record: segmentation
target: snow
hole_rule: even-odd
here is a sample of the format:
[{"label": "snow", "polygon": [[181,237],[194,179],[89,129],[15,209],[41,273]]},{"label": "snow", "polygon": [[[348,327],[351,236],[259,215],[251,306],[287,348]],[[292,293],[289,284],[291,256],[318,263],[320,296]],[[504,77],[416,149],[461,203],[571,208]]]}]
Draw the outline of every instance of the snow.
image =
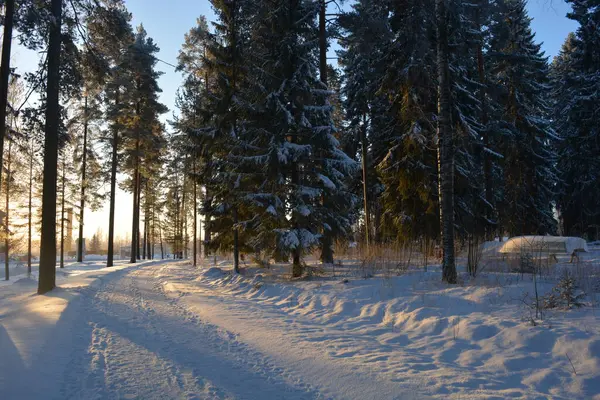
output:
[{"label": "snow", "polygon": [[266,210],[266,212],[274,216],[277,216],[277,212],[275,208],[271,205],[269,205],[269,206]]},{"label": "snow", "polygon": [[[536,327],[528,322],[528,311],[519,299],[532,290],[532,279],[515,274],[484,273],[474,280],[461,275],[461,284],[449,287],[441,282],[439,269],[430,266],[429,271],[411,270],[403,275],[363,279],[354,274],[338,275],[347,269],[360,268],[360,262],[344,260],[335,277],[292,282],[281,277],[290,265],[276,265],[267,270],[246,266],[240,275],[232,274],[230,261],[222,260],[213,266],[208,260],[205,268],[194,269],[189,262],[149,261],[136,265],[122,264],[112,268],[100,268],[101,264],[71,265],[65,269],[79,272],[59,275],[57,289],[44,296],[34,295],[37,283],[34,279],[23,279],[0,289],[0,398],[17,399],[191,398],[200,399],[427,399],[466,398],[470,399],[513,398],[600,399],[600,327],[595,306],[569,311],[555,311]],[[551,290],[553,282],[540,280],[540,292]]]},{"label": "snow", "polygon": [[571,254],[577,251],[588,251],[587,245],[585,240],[581,238],[575,237],[535,236],[521,236],[512,238],[505,242],[499,250],[500,253],[514,254],[518,254],[524,251],[528,251],[534,253],[542,253]]},{"label": "snow", "polygon": [[318,179],[323,183],[325,187],[331,190],[335,190],[336,189],[336,185],[326,176],[322,174],[317,174]]},{"label": "snow", "polygon": [[[179,266],[165,285],[167,292],[203,319],[232,331],[242,340],[281,363],[295,367],[326,395],[335,398],[393,398],[392,394],[412,394],[416,398],[557,398],[561,399],[600,398],[600,327],[595,309],[564,312],[558,311],[539,326],[533,326],[525,321],[527,312],[518,299],[533,289],[530,278],[513,283],[495,274],[484,275],[471,284],[448,288],[439,281],[439,272],[415,272],[404,276],[385,279],[355,279],[285,283],[259,269],[256,276],[249,269],[244,276],[227,274],[214,277],[204,276],[192,282],[188,277],[193,271]],[[348,369],[368,378],[372,383],[361,381],[359,385],[347,380]],[[541,284],[541,291],[550,290],[551,284]],[[340,397],[341,386],[348,390]]]}]

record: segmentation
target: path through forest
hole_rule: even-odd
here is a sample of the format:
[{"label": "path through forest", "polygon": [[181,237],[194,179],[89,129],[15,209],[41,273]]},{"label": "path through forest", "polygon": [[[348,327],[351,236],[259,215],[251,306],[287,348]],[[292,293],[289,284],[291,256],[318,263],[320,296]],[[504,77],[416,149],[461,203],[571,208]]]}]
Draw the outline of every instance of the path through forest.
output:
[{"label": "path through forest", "polygon": [[[275,346],[272,353],[243,341],[244,336],[205,321],[185,307],[185,302],[164,292],[164,278],[170,264],[152,262],[94,276],[92,284],[54,290],[47,304],[39,303],[40,296],[27,295],[21,309],[7,312],[0,307],[0,350],[7,358],[0,368],[0,391],[5,399],[114,399],[118,398],[163,399],[230,399],[398,398],[402,386],[388,382],[377,382],[357,370],[350,369],[343,363],[320,361],[317,365],[310,351],[278,351]],[[65,305],[57,321],[37,324],[32,321],[43,317],[40,312],[61,305],[54,304],[53,299]],[[272,332],[276,341],[281,339],[280,332]],[[321,371],[326,380],[314,379]],[[311,343],[313,351],[318,352],[318,344]],[[263,339],[268,346],[269,336]]]}]

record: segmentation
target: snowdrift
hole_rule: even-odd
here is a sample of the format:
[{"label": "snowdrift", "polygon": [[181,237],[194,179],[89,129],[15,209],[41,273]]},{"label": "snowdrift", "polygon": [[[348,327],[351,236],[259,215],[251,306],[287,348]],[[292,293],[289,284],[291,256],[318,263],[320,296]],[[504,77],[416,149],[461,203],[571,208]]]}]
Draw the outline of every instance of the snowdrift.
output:
[{"label": "snowdrift", "polygon": [[[331,358],[337,362],[406,384],[418,382],[417,398],[515,398],[600,399],[600,324],[591,308],[565,312],[557,311],[543,324],[534,327],[529,323],[530,311],[520,299],[533,290],[532,281],[527,279],[516,281],[501,274],[484,274],[470,284],[450,287],[441,283],[438,272],[416,272],[397,277],[368,279],[320,280],[293,283],[277,281],[266,275],[233,275],[223,270],[224,274],[204,273],[200,279],[191,281],[184,270],[176,285],[169,285],[167,290],[206,320],[240,334],[252,345],[265,351],[272,349],[277,357],[293,358],[293,346],[274,346],[270,342],[280,337],[283,344],[292,338],[297,347],[314,349],[321,354],[315,363]],[[537,283],[541,295],[551,290],[555,283]],[[577,248],[578,241],[571,241],[565,249]]]}]

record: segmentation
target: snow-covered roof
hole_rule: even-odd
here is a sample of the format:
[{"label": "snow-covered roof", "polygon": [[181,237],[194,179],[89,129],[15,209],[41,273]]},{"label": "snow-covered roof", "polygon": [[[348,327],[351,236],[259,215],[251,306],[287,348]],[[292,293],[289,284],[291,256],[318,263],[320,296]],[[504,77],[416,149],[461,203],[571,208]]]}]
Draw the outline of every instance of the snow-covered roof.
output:
[{"label": "snow-covered roof", "polygon": [[587,244],[585,240],[581,238],[575,237],[545,236],[521,236],[512,238],[502,244],[499,250],[500,253],[511,254],[526,252],[534,254],[538,253],[545,254],[549,253],[560,254],[572,254],[575,250],[588,252]]},{"label": "snow-covered roof", "polygon": [[483,256],[488,256],[497,254],[503,245],[503,243],[502,242],[494,241],[486,241],[480,245],[480,250]]}]

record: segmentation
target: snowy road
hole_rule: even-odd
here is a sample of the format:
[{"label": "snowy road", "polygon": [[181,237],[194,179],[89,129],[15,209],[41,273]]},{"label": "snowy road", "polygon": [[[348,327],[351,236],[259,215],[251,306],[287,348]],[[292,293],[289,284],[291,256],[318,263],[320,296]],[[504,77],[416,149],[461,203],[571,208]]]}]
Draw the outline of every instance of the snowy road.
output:
[{"label": "snowy road", "polygon": [[[366,376],[341,367],[336,371],[335,363],[320,366],[330,372],[329,376],[340,380],[312,386],[313,378],[307,367],[313,366],[309,352],[293,360],[277,359],[256,347],[244,343],[237,334],[202,320],[176,298],[169,297],[164,291],[161,274],[169,264],[148,264],[97,276],[94,284],[71,289],[58,289],[53,296],[69,299],[58,321],[44,332],[48,340],[30,355],[30,362],[21,359],[19,347],[32,347],[19,342],[19,334],[28,331],[10,324],[10,314],[0,315],[8,335],[0,329],[0,350],[13,356],[0,369],[0,398],[7,399],[254,399],[288,399],[349,398],[350,392],[360,399],[373,390],[372,384],[355,391]],[[397,389],[383,384],[375,391],[383,398],[395,398]],[[11,329],[15,349],[11,351]],[[26,307],[21,313],[30,312]],[[371,393],[370,398],[379,397]]]},{"label": "snowy road", "polygon": [[416,272],[392,278],[371,279],[286,281],[259,270],[246,270],[243,276],[230,274],[228,261],[219,264],[222,268],[193,268],[189,262],[152,261],[133,266],[124,263],[108,269],[95,262],[70,265],[58,274],[59,287],[43,297],[35,295],[36,279],[22,279],[0,288],[0,400],[77,399],[302,399],[378,400],[405,399],[600,399],[600,332],[595,307],[550,315],[551,326],[534,326],[522,320],[522,311],[512,302],[532,285],[528,280],[507,286],[495,284],[493,275],[474,285],[447,287],[439,282],[437,273]]}]

